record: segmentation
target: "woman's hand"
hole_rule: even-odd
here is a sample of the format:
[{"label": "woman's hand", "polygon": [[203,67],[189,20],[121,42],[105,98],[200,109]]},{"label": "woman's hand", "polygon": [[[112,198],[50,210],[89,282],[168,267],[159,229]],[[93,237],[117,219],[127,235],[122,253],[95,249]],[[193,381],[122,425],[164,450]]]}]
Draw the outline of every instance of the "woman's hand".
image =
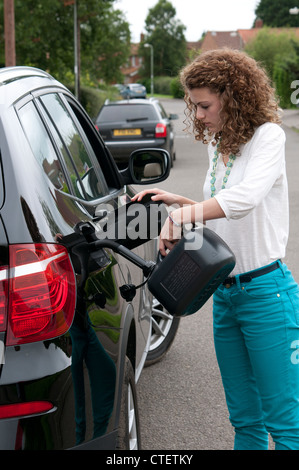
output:
[{"label": "woman's hand", "polygon": [[161,230],[159,240],[159,249],[162,256],[166,256],[168,250],[171,250],[180,239],[182,235],[182,227],[180,224],[176,225],[170,215],[166,220]]},{"label": "woman's hand", "polygon": [[156,188],[152,188],[150,189],[144,190],[136,194],[132,199],[132,201],[140,202],[146,194],[155,194],[150,198],[154,201],[159,201],[163,202],[166,206],[182,207],[185,205],[189,206],[190,205],[196,204],[196,201],[190,199],[180,195],[168,192],[164,190]]},{"label": "woman's hand", "polygon": [[146,194],[155,194],[150,198],[154,201],[160,201],[164,203],[168,206],[175,205],[181,205],[179,201],[183,198],[181,196],[163,190],[161,189],[156,188],[152,189],[147,189],[140,192],[135,195],[132,199],[132,201],[139,202],[141,201]]}]

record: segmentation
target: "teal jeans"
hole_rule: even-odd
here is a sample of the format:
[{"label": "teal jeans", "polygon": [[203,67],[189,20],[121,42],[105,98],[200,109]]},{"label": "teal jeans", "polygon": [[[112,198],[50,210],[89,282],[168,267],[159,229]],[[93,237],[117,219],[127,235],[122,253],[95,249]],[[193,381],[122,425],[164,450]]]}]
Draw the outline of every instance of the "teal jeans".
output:
[{"label": "teal jeans", "polygon": [[216,353],[225,392],[231,422],[235,430],[235,450],[266,450],[268,446],[268,434],[270,433],[278,450],[299,450],[299,288],[287,267],[279,262],[279,268],[272,272],[253,279],[247,283],[242,283],[236,275],[236,283],[230,287],[220,286],[214,295],[214,337]]}]

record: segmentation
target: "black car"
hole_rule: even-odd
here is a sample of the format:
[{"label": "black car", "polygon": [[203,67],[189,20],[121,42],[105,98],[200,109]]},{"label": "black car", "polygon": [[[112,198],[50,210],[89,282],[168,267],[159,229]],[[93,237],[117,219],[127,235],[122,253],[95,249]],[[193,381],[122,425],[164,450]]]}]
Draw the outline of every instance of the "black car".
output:
[{"label": "black car", "polygon": [[142,148],[162,148],[169,152],[172,164],[176,157],[175,144],[175,136],[172,121],[178,117],[173,114],[168,115],[160,102],[156,99],[143,100],[133,99],[128,101],[123,101],[107,102],[101,109],[95,121],[96,126],[119,167],[126,166],[130,155],[134,150]]},{"label": "black car", "polygon": [[[140,434],[135,385],[146,361],[155,362],[163,355],[174,337],[178,324],[155,304],[145,282],[154,264],[157,249],[146,228],[144,235],[134,239],[126,229],[130,224],[127,211],[133,191],[129,183],[142,184],[164,180],[169,172],[169,157],[164,150],[142,150],[134,153],[124,171],[119,170],[91,120],[71,93],[61,84],[41,70],[23,67],[0,69],[0,254],[0,449],[34,450],[68,449],[140,449]],[[140,206],[146,215],[154,206],[146,202]],[[150,177],[152,165],[161,172],[158,177]],[[162,209],[159,220],[162,224]],[[118,225],[122,233],[115,230]]]}]

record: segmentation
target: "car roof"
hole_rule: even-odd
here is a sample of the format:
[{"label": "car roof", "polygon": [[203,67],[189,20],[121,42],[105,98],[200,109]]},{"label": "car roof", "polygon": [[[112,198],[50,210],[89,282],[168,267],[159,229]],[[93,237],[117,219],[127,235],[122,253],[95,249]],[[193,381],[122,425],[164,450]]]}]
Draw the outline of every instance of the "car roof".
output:
[{"label": "car roof", "polygon": [[130,99],[114,101],[106,100],[104,106],[108,106],[125,105],[135,104],[139,105],[148,104],[153,104],[158,103],[158,100],[155,98],[143,99],[137,98],[135,99]]},{"label": "car roof", "polygon": [[0,103],[3,104],[10,105],[31,91],[45,87],[53,87],[66,88],[49,74],[37,68],[29,67],[17,66],[15,67],[10,67],[0,68]]}]

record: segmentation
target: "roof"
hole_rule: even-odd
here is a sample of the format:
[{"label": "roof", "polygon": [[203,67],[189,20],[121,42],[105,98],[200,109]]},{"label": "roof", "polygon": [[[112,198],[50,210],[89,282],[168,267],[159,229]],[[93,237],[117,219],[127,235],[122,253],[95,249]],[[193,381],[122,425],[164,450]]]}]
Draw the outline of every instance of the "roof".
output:
[{"label": "roof", "polygon": [[[258,33],[263,29],[261,28],[254,28],[247,30],[239,29],[238,32],[244,43],[245,44],[254,39]],[[299,37],[299,28],[265,28],[271,33],[277,33],[275,34],[287,33],[294,34],[298,39]]]},{"label": "roof", "polygon": [[54,86],[66,89],[62,84],[57,81],[50,75],[48,73],[36,68],[30,67],[17,66],[15,67],[8,67],[0,68],[0,103],[8,105],[16,100],[29,93],[31,90]]},{"label": "roof", "polygon": [[[220,48],[227,47],[234,49],[243,49],[245,45],[256,37],[259,32],[264,29],[260,27],[256,27],[251,29],[239,29],[236,31],[208,31],[202,41],[201,50],[204,51]],[[293,34],[299,39],[299,28],[267,28],[270,33],[277,33],[275,34],[288,33]]]},{"label": "roof", "polygon": [[51,78],[50,75],[40,69],[28,67],[3,67],[5,68],[0,68],[0,84],[4,84],[8,82],[30,77],[37,77],[35,76],[42,77]]},{"label": "roof", "polygon": [[243,41],[241,37],[237,31],[208,31],[205,36],[202,42],[201,49],[203,51],[220,48],[227,47],[234,49],[242,49],[244,46]]}]

